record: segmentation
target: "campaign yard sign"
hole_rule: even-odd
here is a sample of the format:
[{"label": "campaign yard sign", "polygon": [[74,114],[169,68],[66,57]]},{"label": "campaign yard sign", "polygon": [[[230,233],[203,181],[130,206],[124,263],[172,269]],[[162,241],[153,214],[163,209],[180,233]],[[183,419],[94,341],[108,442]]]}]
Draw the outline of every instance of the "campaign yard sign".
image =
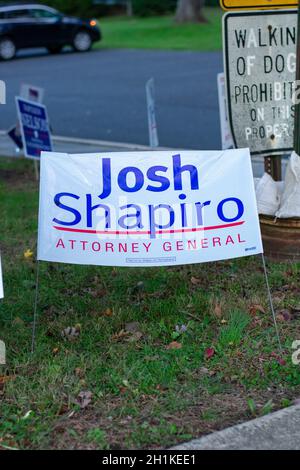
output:
[{"label": "campaign yard sign", "polygon": [[16,102],[24,150],[25,156],[36,160],[40,158],[41,151],[52,151],[52,143],[46,107],[40,103],[28,101],[16,96]]},{"label": "campaign yard sign", "polygon": [[[41,103],[43,102],[44,94],[44,89],[40,87],[33,85],[26,84],[22,84],[20,90],[20,97],[24,99],[24,100]],[[21,132],[19,122],[11,128],[9,130],[7,133],[8,135],[16,145],[18,149],[23,150],[23,145]]]},{"label": "campaign yard sign", "polygon": [[198,263],[249,256],[263,252],[249,149],[226,151],[177,151],[71,155],[42,152],[41,162],[38,243],[38,259],[46,261],[91,265],[122,266],[163,266]]},{"label": "campaign yard sign", "polygon": [[229,13],[224,16],[223,29],[224,61],[227,89],[229,119],[235,145],[239,148],[249,147],[253,155],[258,154],[266,156],[282,154],[291,151],[293,147],[296,81],[297,12],[293,10],[285,11],[278,10],[236,13]]}]

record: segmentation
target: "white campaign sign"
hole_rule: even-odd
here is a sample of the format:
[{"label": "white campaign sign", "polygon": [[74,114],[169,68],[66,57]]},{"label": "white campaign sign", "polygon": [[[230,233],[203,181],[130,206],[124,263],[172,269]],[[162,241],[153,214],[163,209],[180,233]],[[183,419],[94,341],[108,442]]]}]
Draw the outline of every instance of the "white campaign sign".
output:
[{"label": "white campaign sign", "polygon": [[158,137],[156,117],[155,110],[155,89],[154,78],[148,80],[146,84],[146,95],[147,101],[148,119],[149,137],[150,147],[154,148],[159,146],[159,141]]},{"label": "white campaign sign", "polygon": [[40,195],[38,241],[38,260],[91,265],[126,266],[160,266],[199,263],[248,256],[263,252],[249,149],[240,149],[220,152],[194,151],[172,152],[168,151],[72,155],[43,152],[41,158]]},{"label": "white campaign sign", "polygon": [[1,254],[0,256],[0,298],[1,300],[4,296],[3,288],[2,273],[1,258]]},{"label": "white campaign sign", "polygon": [[227,106],[226,92],[225,83],[225,78],[224,73],[219,73],[217,77],[218,87],[219,110],[221,131],[222,145],[223,150],[234,148],[234,144],[231,131],[228,117]]}]

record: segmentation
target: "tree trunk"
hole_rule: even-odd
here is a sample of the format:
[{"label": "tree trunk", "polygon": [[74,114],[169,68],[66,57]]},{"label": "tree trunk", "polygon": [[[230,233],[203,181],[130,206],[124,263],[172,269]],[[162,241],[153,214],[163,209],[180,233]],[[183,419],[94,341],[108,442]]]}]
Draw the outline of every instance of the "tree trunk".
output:
[{"label": "tree trunk", "polygon": [[133,15],[133,9],[132,0],[127,0],[126,5],[127,16],[130,17],[134,16]]},{"label": "tree trunk", "polygon": [[202,13],[202,9],[206,0],[178,0],[176,13],[175,20],[178,23],[199,22],[203,23],[207,21],[206,20]]}]

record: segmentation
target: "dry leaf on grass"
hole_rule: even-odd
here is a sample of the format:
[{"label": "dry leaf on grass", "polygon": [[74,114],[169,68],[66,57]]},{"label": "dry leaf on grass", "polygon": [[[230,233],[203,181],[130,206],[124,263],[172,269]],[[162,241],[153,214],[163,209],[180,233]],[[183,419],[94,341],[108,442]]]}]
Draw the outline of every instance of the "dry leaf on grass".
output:
[{"label": "dry leaf on grass", "polygon": [[24,253],[24,258],[28,260],[33,258],[33,254],[35,254],[29,249],[27,249]]},{"label": "dry leaf on grass", "polygon": [[130,336],[130,332],[128,332],[123,329],[116,333],[111,337],[112,341],[114,341],[118,342],[122,341],[126,338]]},{"label": "dry leaf on grass", "polygon": [[252,306],[251,304],[249,311],[252,316],[254,316],[259,312],[263,314],[267,313],[266,312],[263,306],[259,304],[253,304]]},{"label": "dry leaf on grass", "polygon": [[292,318],[291,313],[289,309],[284,309],[276,311],[276,317],[279,322],[283,322],[290,321]]},{"label": "dry leaf on grass", "polygon": [[214,308],[214,314],[217,318],[221,318],[222,316],[222,307],[220,303],[216,303],[215,307]]},{"label": "dry leaf on grass", "polygon": [[61,331],[61,336],[69,341],[75,341],[80,335],[81,330],[81,326],[78,324],[74,327],[68,327]]},{"label": "dry leaf on grass", "polygon": [[168,346],[167,344],[166,348],[168,350],[177,350],[182,348],[182,344],[176,341],[171,342]]},{"label": "dry leaf on grass", "polygon": [[201,282],[201,281],[200,279],[193,276],[192,278],[191,276],[191,283],[196,286],[197,284],[198,286]]},{"label": "dry leaf on grass", "polygon": [[81,409],[83,409],[85,408],[91,403],[93,394],[89,391],[84,391],[80,392],[75,403],[79,405]]},{"label": "dry leaf on grass", "polygon": [[140,329],[140,324],[137,322],[130,322],[125,324],[125,331],[128,332],[135,333],[133,332],[138,332]]},{"label": "dry leaf on grass", "polygon": [[208,360],[212,358],[215,354],[215,349],[213,348],[207,348],[205,351],[205,355],[204,353],[205,359],[207,359]]}]

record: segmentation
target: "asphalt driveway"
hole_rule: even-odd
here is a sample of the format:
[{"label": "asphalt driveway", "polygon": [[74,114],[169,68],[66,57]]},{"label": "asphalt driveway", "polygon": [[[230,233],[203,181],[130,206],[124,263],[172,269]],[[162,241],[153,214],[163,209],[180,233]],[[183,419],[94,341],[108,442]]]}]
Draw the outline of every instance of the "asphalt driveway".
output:
[{"label": "asphalt driveway", "polygon": [[45,98],[54,133],[60,135],[142,144],[148,144],[147,117],[145,95],[145,81],[153,76],[156,82],[157,116],[161,146],[204,149],[220,149],[220,138],[216,76],[222,69],[222,54],[189,52],[130,50],[99,50],[84,54],[67,52],[60,55],[52,56],[40,51],[22,53],[16,60],[8,63],[0,63],[0,78],[7,83],[7,106],[0,106],[0,129],[6,129],[15,122],[15,109],[14,98],[19,92],[20,84],[24,82],[44,87],[46,91]]}]

